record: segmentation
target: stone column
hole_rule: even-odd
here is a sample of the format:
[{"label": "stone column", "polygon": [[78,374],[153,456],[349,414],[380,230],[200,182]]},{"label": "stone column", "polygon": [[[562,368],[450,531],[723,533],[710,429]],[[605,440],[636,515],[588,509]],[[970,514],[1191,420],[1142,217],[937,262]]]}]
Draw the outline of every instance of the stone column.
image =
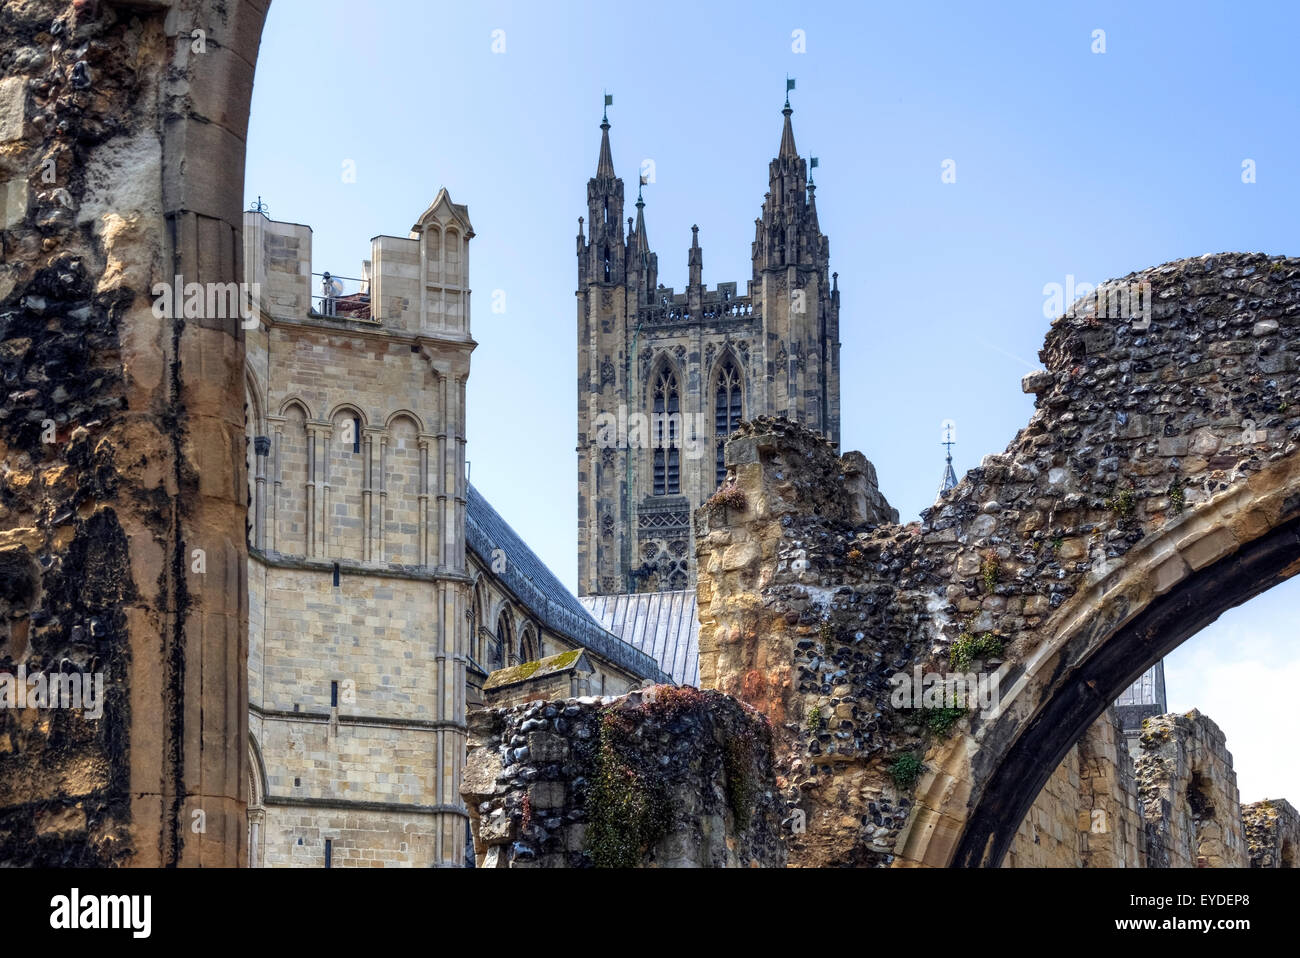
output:
[{"label": "stone column", "polygon": [[257,550],[266,551],[266,481],[266,463],[271,447],[271,439],[266,436],[255,436],[254,441],[255,463],[255,481],[253,537]]},{"label": "stone column", "polygon": [[437,437],[429,434],[420,434],[417,438],[418,443],[420,475],[419,481],[418,508],[419,533],[418,552],[421,565],[426,566],[440,565],[443,561],[437,546],[439,526],[437,512],[430,510],[430,485],[431,481],[430,458],[430,448],[432,443],[436,442]]},{"label": "stone column", "polygon": [[266,543],[265,548],[269,551],[276,551],[278,544],[277,534],[278,530],[278,507],[282,492],[283,434],[286,417],[278,415],[266,415],[268,427],[273,433],[271,470],[272,487]]}]

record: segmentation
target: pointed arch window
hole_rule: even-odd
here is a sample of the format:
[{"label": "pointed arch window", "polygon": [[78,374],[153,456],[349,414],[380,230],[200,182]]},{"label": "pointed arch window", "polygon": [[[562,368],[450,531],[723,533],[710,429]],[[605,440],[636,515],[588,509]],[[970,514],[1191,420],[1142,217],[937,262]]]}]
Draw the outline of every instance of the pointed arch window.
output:
[{"label": "pointed arch window", "polygon": [[504,668],[509,664],[507,660],[508,650],[512,650],[512,631],[508,614],[505,610],[498,617],[497,625],[496,642],[492,652],[492,660],[491,664],[494,669]]},{"label": "pointed arch window", "polygon": [[652,389],[653,411],[652,423],[654,452],[653,495],[680,495],[680,457],[681,433],[680,397],[677,375],[666,363],[656,376]]},{"label": "pointed arch window", "polygon": [[715,391],[715,481],[719,486],[725,477],[724,448],[726,439],[737,427],[743,415],[742,382],[739,370],[731,356],[727,356],[719,367]]}]

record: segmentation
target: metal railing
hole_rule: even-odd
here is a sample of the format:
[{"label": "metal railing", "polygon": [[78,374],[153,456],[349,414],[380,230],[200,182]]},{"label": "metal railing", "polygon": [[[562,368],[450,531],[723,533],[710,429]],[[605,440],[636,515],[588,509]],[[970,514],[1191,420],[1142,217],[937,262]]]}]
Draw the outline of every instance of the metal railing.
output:
[{"label": "metal railing", "polygon": [[380,322],[371,315],[370,280],[343,276],[326,271],[312,274],[314,287],[319,291],[311,296],[311,313],[315,316],[373,322]]}]

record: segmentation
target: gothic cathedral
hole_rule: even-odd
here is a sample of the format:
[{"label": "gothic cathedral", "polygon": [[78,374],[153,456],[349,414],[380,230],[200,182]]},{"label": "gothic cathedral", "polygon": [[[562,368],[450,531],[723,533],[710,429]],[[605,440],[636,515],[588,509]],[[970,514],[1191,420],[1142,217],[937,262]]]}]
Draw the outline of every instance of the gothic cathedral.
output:
[{"label": "gothic cathedral", "polygon": [[689,281],[683,294],[658,283],[658,258],[649,244],[641,192],[624,231],[624,182],[614,174],[607,116],[602,119],[598,166],[587,187],[588,218],[579,218],[577,313],[578,347],[578,519],[579,595],[600,595],[694,589],[692,514],[725,479],[722,444],[739,421],[759,415],[784,415],[822,433],[839,449],[839,295],[835,273],[828,275],[829,239],[819,230],[814,185],[796,148],[787,98],[779,150],[769,166],[769,181],[752,246],[752,276],[743,296],[732,281],[708,290],[702,282],[702,251],[696,225],[688,255]]}]

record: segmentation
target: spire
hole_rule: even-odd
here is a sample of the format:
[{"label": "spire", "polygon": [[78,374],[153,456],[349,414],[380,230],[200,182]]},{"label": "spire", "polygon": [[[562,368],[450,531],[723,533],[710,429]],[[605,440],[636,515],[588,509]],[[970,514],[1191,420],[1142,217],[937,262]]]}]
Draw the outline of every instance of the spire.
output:
[{"label": "spire", "polygon": [[785,105],[782,111],[784,119],[782,138],[778,155],[778,159],[793,159],[798,157],[793,134],[791,120],[792,110],[787,96]]},{"label": "spire", "polygon": [[637,212],[635,228],[638,241],[639,249],[644,252],[648,252],[650,248],[648,242],[643,211],[645,206],[639,185],[638,196],[636,204]]},{"label": "spire", "polygon": [[952,464],[951,447],[954,443],[951,424],[945,423],[945,439],[941,444],[946,447],[946,466],[940,489],[941,494],[955,487],[958,482]]},{"label": "spire", "polygon": [[610,123],[605,115],[600,126],[602,133],[602,137],[597,169],[595,177],[613,179],[615,175],[609,138]]},{"label": "spire", "polygon": [[692,244],[688,252],[689,289],[697,290],[702,286],[702,251],[698,241],[699,225],[692,225]]}]

